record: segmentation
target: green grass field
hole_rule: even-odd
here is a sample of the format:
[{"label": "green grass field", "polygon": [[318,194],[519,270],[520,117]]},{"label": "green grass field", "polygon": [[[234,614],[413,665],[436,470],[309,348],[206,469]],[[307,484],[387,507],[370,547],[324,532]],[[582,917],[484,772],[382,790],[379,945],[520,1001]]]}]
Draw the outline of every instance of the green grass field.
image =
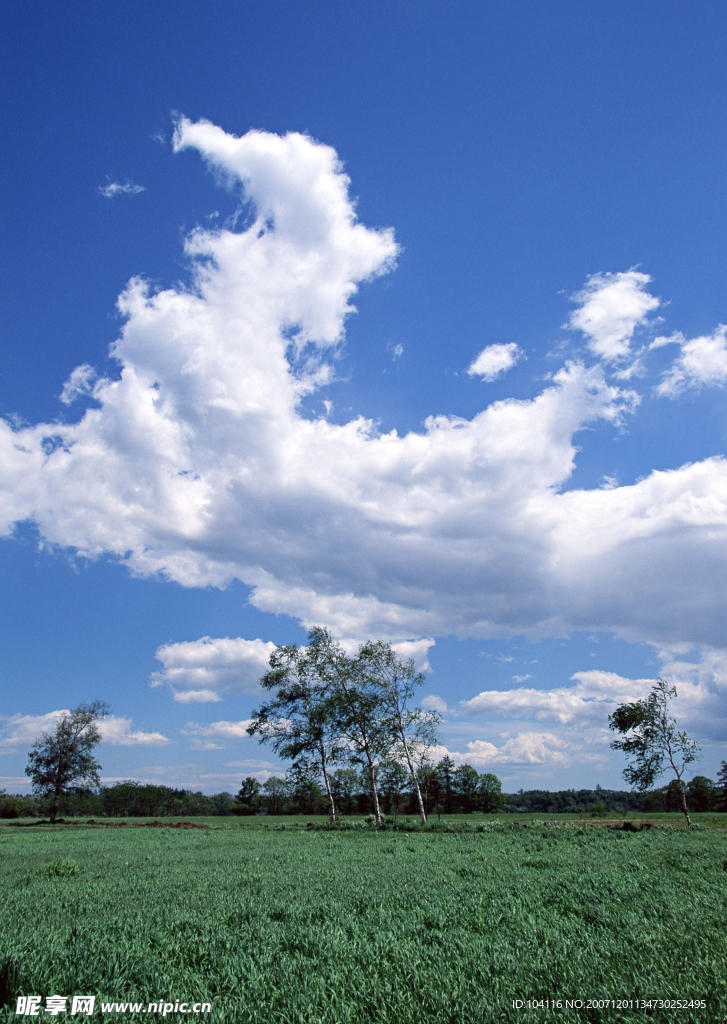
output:
[{"label": "green grass field", "polygon": [[[0,827],[0,868],[3,896],[0,912],[0,1021],[21,1020],[14,1014],[17,994],[97,994],[96,1020],[148,1020],[148,1014],[99,1013],[99,1002],[210,1001],[213,1013],[200,1020],[268,1024],[356,1024],[360,1022],[478,1024],[494,1021],[724,1021],[727,1017],[727,832],[701,829],[628,832],[595,826],[485,822],[481,832],[410,833],[305,829],[293,819],[193,819],[213,826],[208,829],[73,827]],[[707,1009],[657,1010],[612,1007],[551,1010],[513,1007],[513,1000],[567,1000],[706,999]],[[41,1012],[38,1020],[64,1020]]]}]

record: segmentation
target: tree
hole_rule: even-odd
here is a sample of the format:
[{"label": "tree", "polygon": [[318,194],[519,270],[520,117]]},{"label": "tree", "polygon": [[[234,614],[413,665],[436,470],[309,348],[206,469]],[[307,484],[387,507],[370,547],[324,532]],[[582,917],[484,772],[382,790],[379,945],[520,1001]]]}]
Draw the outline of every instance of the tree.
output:
[{"label": "tree", "polygon": [[416,776],[417,792],[421,794],[426,814],[428,815],[432,804],[436,807],[439,818],[440,814],[439,808],[441,797],[441,787],[439,777],[436,769],[425,751],[416,770]]},{"label": "tree", "polygon": [[441,789],[444,814],[451,814],[452,806],[453,777],[455,769],[455,765],[452,759],[447,755],[437,764],[436,769]]},{"label": "tree", "polygon": [[259,796],[261,787],[259,781],[251,776],[249,776],[242,780],[241,787],[236,796],[233,809],[233,813],[240,815],[253,815],[259,804]]},{"label": "tree", "polygon": [[502,807],[503,799],[501,788],[501,783],[498,777],[491,773],[483,773],[479,778],[478,790],[480,806],[484,813],[494,813]]},{"label": "tree", "polygon": [[331,785],[337,807],[348,815],[352,814],[354,798],[360,787],[359,773],[354,768],[339,768],[332,774]]},{"label": "tree", "polygon": [[631,761],[621,774],[627,782],[642,792],[652,787],[656,779],[670,768],[674,774],[680,798],[681,808],[689,825],[691,821],[688,811],[683,776],[688,765],[700,757],[699,746],[683,731],[678,731],[676,722],[669,712],[669,702],[678,695],[675,687],[670,687],[666,681],[659,678],[646,699],[618,706],[608,720],[610,729],[619,733],[626,738],[613,741],[610,747],[624,752]]},{"label": "tree", "polygon": [[272,815],[277,815],[283,813],[285,802],[289,794],[289,786],[286,780],[272,775],[263,785],[262,789],[265,794],[265,799],[268,813]]},{"label": "tree", "polygon": [[717,777],[717,783],[721,793],[721,809],[727,810],[727,761],[722,761]]},{"label": "tree", "polygon": [[442,720],[438,713],[411,706],[415,690],[424,680],[424,674],[415,672],[413,660],[403,661],[397,657],[390,643],[381,640],[361,645],[357,660],[379,707],[384,735],[390,736],[394,746],[389,756],[405,763],[410,775],[412,788],[415,793],[422,824],[426,824],[426,810],[419,784],[415,762],[422,759],[428,748],[436,744],[436,726]]},{"label": "tree", "polygon": [[401,796],[409,779],[409,772],[395,759],[389,759],[382,762],[378,771],[378,784],[385,808],[385,813],[396,815],[397,810]]},{"label": "tree", "polygon": [[455,770],[453,777],[453,787],[455,795],[459,798],[460,804],[464,813],[470,813],[474,808],[480,781],[477,771],[471,765],[464,763]]},{"label": "tree", "polygon": [[55,823],[60,797],[64,793],[83,793],[100,785],[98,773],[102,765],[92,755],[93,748],[102,740],[96,723],[109,714],[109,707],[105,702],[98,700],[89,704],[83,703],[69,712],[65,712],[57,723],[54,734],[43,733],[31,750],[25,772],[31,779],[33,792],[51,798],[50,822]]},{"label": "tree", "polygon": [[379,683],[370,671],[363,652],[366,645],[362,646],[356,658],[349,658],[325,628],[315,627],[309,632],[307,650],[320,679],[325,681],[325,691],[328,697],[326,708],[327,718],[346,752],[346,757],[351,763],[363,765],[366,770],[377,824],[382,824],[376,781],[377,766],[391,751],[392,743],[390,722],[383,716]]},{"label": "tree", "polygon": [[306,814],[318,813],[323,794],[316,780],[317,766],[301,757],[291,765],[287,775],[287,779],[298,812]]},{"label": "tree", "polygon": [[301,759],[308,763],[312,757],[316,761],[324,780],[328,800],[330,820],[334,822],[336,814],[334,800],[329,778],[329,765],[341,755],[340,739],[333,730],[332,697],[327,676],[321,672],[320,659],[313,648],[299,649],[296,645],[278,646],[269,659],[270,669],[260,681],[262,688],[277,691],[273,699],[253,713],[253,719],[247,731],[250,735],[259,734],[261,742],[270,742],[274,750],[284,758]]},{"label": "tree", "polygon": [[690,807],[696,812],[707,812],[713,809],[717,800],[718,791],[715,786],[713,781],[705,776],[698,775],[693,777],[687,785],[687,793]]}]

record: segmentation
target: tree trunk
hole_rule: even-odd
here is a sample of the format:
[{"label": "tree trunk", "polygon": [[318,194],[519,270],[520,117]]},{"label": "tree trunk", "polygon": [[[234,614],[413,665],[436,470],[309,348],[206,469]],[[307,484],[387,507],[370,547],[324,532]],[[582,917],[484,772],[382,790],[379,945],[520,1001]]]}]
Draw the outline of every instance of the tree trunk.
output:
[{"label": "tree trunk", "polygon": [[329,814],[331,822],[335,822],[336,817],[336,813],[333,795],[330,786],[324,749],[322,743],[320,749],[322,771],[329,803]]},{"label": "tree trunk", "polygon": [[411,776],[414,785],[422,824],[426,826],[427,818],[421,793],[416,773],[410,755],[408,747],[403,731],[401,731],[401,736],[406,759]]},{"label": "tree trunk", "polygon": [[50,822],[55,823],[59,805],[59,798],[60,794],[57,789],[54,793],[53,801],[51,806],[50,815]]},{"label": "tree trunk", "polygon": [[688,811],[686,799],[686,788],[681,780],[679,780],[680,794],[681,800],[682,810],[685,815],[688,827],[691,825],[691,820]]},{"label": "tree trunk", "polygon": [[376,785],[374,766],[371,760],[369,760],[368,765],[373,804],[375,818],[378,825],[382,825],[382,821]]}]

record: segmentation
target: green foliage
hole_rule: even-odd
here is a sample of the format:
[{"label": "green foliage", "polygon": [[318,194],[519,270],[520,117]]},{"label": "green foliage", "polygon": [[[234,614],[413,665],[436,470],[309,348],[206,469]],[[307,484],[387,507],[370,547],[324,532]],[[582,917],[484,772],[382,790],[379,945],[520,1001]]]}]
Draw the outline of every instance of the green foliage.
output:
[{"label": "green foliage", "polygon": [[68,713],[64,713],[57,723],[54,734],[45,733],[35,743],[30,752],[25,772],[32,780],[33,792],[51,798],[51,821],[55,820],[61,795],[70,792],[82,792],[99,786],[100,782],[98,773],[101,766],[92,754],[93,749],[102,739],[96,723],[108,714],[110,708],[102,701],[95,701],[90,704],[82,704]]},{"label": "green foliage", "polygon": [[494,813],[502,807],[503,800],[500,780],[493,774],[489,773],[485,773],[480,776],[478,788],[479,805],[484,813]]},{"label": "green foliage", "polygon": [[[685,1021],[718,1021],[727,1017],[724,930],[727,897],[723,833],[675,828],[627,833],[596,825],[580,828],[487,819],[481,832],[396,832],[377,828],[275,831],[258,818],[241,827],[241,819],[215,819],[222,824],[209,832],[159,829],[0,829],[0,1022],[12,1022],[18,993],[94,993],[105,1001],[155,1001],[161,996],[213,1002],[213,1019],[220,1024],[508,1024],[545,1018],[512,1008],[512,999],[707,998],[708,1010],[676,1014]],[[673,1012],[597,1009],[558,1012],[557,1021],[631,1024],[675,1019]],[[49,865],[68,861],[78,864],[76,874],[53,874]]]},{"label": "green foliage", "polygon": [[260,799],[259,797],[261,786],[258,780],[250,775],[242,780],[241,787],[237,794],[235,802],[232,808],[232,813],[239,815],[252,815],[260,808]]},{"label": "green foliage", "polygon": [[645,700],[619,706],[609,718],[609,728],[620,733],[625,738],[612,742],[611,748],[625,752],[630,761],[623,773],[624,779],[640,791],[652,788],[656,779],[669,767],[674,774],[684,813],[689,823],[683,774],[688,765],[699,758],[699,747],[684,731],[677,730],[676,720],[669,713],[669,702],[677,696],[676,688],[668,686],[665,680],[659,679]]}]

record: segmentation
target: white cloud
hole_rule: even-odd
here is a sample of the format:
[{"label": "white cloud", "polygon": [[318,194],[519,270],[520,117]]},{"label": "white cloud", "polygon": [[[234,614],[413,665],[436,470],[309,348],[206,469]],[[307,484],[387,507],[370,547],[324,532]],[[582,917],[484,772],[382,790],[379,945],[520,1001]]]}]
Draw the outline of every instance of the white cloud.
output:
[{"label": "white cloud", "polygon": [[446,701],[440,696],[433,694],[424,697],[421,702],[422,707],[431,710],[444,714],[448,711],[448,707]]},{"label": "white cloud", "polygon": [[59,718],[65,713],[62,709],[42,715],[26,715],[18,714],[8,717],[0,716],[0,753],[13,753],[19,748],[29,747],[44,733],[52,733]]},{"label": "white cloud", "polygon": [[727,326],[721,324],[713,334],[688,340],[681,334],[675,334],[670,337],[658,338],[652,343],[652,348],[678,342],[682,352],[670,369],[666,371],[661,382],[655,390],[658,395],[673,398],[688,388],[698,388],[705,385],[724,386],[727,381]]},{"label": "white cloud", "polygon": [[552,733],[528,731],[509,738],[500,746],[484,740],[477,740],[466,743],[467,752],[452,751],[443,745],[433,749],[431,755],[435,763],[447,754],[457,763],[467,763],[477,768],[484,769],[496,766],[549,766],[568,767],[571,762],[570,752],[564,739]]},{"label": "white cloud", "polygon": [[219,721],[206,725],[201,725],[195,722],[189,722],[181,731],[184,736],[189,737],[191,749],[202,750],[225,749],[232,743],[242,740],[249,740],[247,729],[253,720],[234,721]]},{"label": "white cloud", "polygon": [[[118,302],[126,324],[112,351],[121,373],[93,384],[94,404],[77,423],[18,426],[0,420],[0,531],[9,536],[18,521],[33,520],[43,540],[93,559],[110,553],[140,575],[158,574],[186,586],[224,586],[236,578],[249,586],[254,607],[329,626],[339,637],[379,636],[393,640],[449,634],[464,636],[565,635],[572,629],[602,630],[659,644],[722,644],[727,594],[720,582],[727,567],[727,466],[719,458],[651,475],[631,486],[564,491],[575,466],[577,433],[599,420],[617,425],[638,406],[638,394],[609,384],[602,369],[569,362],[530,400],[496,401],[469,420],[449,415],[430,416],[421,432],[381,434],[374,422],[359,418],[340,424],[302,414],[300,399],[329,380],[358,284],[390,269],[398,251],[391,232],[369,230],[357,220],[336,152],[298,133],[282,137],[255,131],[237,139],[212,125],[181,120],[177,128],[175,149],[196,149],[221,177],[243,190],[254,211],[246,229],[199,228],[187,239],[192,285],[153,293],[142,280],[132,280]],[[649,276],[632,271],[590,278],[571,324],[585,330],[595,353],[614,361],[626,356],[632,335],[659,302],[645,291]],[[236,648],[228,661],[217,646],[255,642],[204,640],[164,647],[158,682],[169,683],[179,701],[216,700],[223,692],[248,692],[261,665]]]},{"label": "white cloud", "polygon": [[[67,709],[54,711],[43,715],[25,715],[19,714],[9,717],[0,717],[0,753],[13,753],[19,749],[31,746],[43,733],[53,733],[58,720],[69,713]],[[162,746],[172,742],[160,733],[134,730],[131,718],[109,716],[97,724],[104,744],[126,746]]]},{"label": "white cloud", "polygon": [[515,365],[525,355],[516,343],[508,343],[506,344],[493,344],[484,348],[467,369],[468,376],[480,376],[485,381],[489,382],[494,380],[500,375]]},{"label": "white cloud", "polygon": [[98,190],[101,195],[108,198],[112,198],[118,195],[123,194],[131,195],[140,193],[146,190],[145,186],[139,185],[128,179],[123,183],[109,180],[105,186],[99,186]]},{"label": "white cloud", "polygon": [[653,684],[653,680],[629,680],[611,672],[589,670],[574,674],[575,685],[548,689],[522,688],[484,691],[473,698],[460,702],[461,708],[468,713],[513,719],[555,720],[563,725],[577,724],[581,729],[585,724],[604,723],[617,703],[642,699]]},{"label": "white cloud", "polygon": [[165,746],[173,741],[158,732],[146,732],[139,730],[134,730],[132,720],[124,717],[110,716],[99,723],[98,727],[102,737],[102,743],[121,746],[135,746],[152,747]]},{"label": "white cloud", "polygon": [[531,674],[525,674],[523,675],[513,675],[513,680],[518,683],[521,683],[528,680],[528,679],[532,678]]},{"label": "white cloud", "polygon": [[395,361],[399,359],[403,355],[404,351],[403,345],[399,343],[400,344],[395,345],[392,351],[392,359]]},{"label": "white cloud", "polygon": [[591,352],[600,359],[612,363],[621,361],[631,354],[630,344],[636,330],[648,322],[647,315],[660,306],[660,301],[645,290],[651,279],[649,275],[633,270],[625,272],[595,274],[589,277],[584,288],[572,298],[580,306],[571,315],[567,326],[581,331],[586,335]]},{"label": "white cloud", "polygon": [[86,363],[75,368],[66,382],[63,387],[60,397],[62,403],[69,405],[78,397],[90,393],[97,373],[91,365]]},{"label": "white cloud", "polygon": [[184,703],[219,701],[221,693],[257,695],[261,692],[257,682],[267,670],[269,658],[275,647],[275,643],[239,638],[216,638],[204,637],[199,640],[162,645],[156,652],[156,657],[164,666],[163,670],[152,675],[152,686],[169,685],[176,701]]}]

